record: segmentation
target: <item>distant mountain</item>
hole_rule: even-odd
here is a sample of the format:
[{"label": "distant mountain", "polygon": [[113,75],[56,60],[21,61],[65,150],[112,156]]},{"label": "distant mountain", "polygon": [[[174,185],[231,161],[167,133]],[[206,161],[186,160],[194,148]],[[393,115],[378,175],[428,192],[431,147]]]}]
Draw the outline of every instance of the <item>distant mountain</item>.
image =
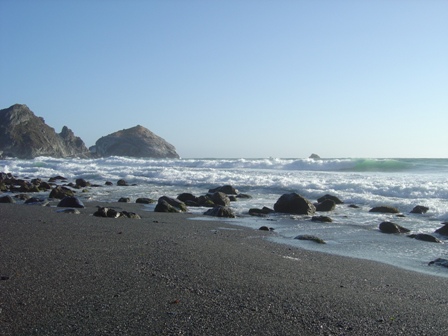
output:
[{"label": "distant mountain", "polygon": [[71,130],[65,126],[60,133],[56,133],[55,130],[46,124],[43,118],[36,116],[26,105],[20,104],[16,104],[8,108],[0,110],[0,156],[7,156],[27,159],[39,156],[48,156],[60,158],[67,157],[87,157],[91,155],[84,143],[80,138],[75,136]]},{"label": "distant mountain", "polygon": [[97,140],[94,150],[98,156],[123,156],[136,157],[159,158],[179,158],[174,146],[170,144],[163,139],[142,126],[138,125],[137,126],[112,133]]}]

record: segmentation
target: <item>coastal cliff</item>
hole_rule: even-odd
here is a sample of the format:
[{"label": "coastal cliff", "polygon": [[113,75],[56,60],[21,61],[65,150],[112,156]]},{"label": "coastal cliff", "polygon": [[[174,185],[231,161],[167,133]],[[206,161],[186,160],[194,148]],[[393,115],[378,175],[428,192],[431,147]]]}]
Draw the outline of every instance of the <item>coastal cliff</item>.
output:
[{"label": "coastal cliff", "polygon": [[44,119],[35,115],[25,104],[15,104],[8,108],[0,110],[0,156],[6,156],[27,159],[33,158],[39,156],[50,156],[58,158],[69,157],[89,157],[90,153],[83,141],[72,132],[68,127],[64,126],[61,132],[57,134],[54,129],[46,124]]}]

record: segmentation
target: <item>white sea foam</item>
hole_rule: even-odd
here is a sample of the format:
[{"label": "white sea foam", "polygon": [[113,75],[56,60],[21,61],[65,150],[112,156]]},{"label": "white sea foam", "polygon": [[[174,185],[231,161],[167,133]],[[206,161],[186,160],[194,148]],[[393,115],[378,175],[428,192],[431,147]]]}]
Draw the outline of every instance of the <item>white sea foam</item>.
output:
[{"label": "white sea foam", "polygon": [[[33,160],[0,160],[0,166],[4,172],[10,172],[21,177],[39,177],[44,179],[59,175],[71,180],[82,178],[101,185],[106,181],[116,182],[119,178],[137,186],[123,188],[115,186],[90,189],[84,196],[101,201],[115,201],[125,195],[134,200],[139,197],[157,198],[164,195],[174,197],[183,192],[188,192],[198,195],[205,194],[211,188],[226,184],[234,185],[240,192],[250,194],[253,198],[232,203],[232,207],[239,216],[233,223],[256,228],[265,225],[275,227],[275,240],[304,248],[390,263],[398,266],[425,272],[430,271],[440,275],[448,275],[448,270],[427,266],[427,262],[438,257],[448,258],[448,244],[438,244],[416,241],[401,235],[386,235],[377,231],[380,221],[390,220],[419,233],[432,233],[441,226],[441,222],[448,220],[448,159],[327,159],[323,160],[303,159],[197,159],[161,160],[114,157],[94,159],[58,159],[41,157]],[[324,194],[332,194],[344,200],[345,204],[328,214],[333,220],[333,224],[319,224],[301,216],[275,215],[267,219],[249,217],[247,213],[250,208],[272,207],[281,194],[291,192],[297,192],[314,202]],[[407,216],[401,219],[391,215],[369,213],[369,209],[379,205],[395,206]],[[315,234],[328,242],[325,246],[292,239],[299,234]],[[431,209],[424,215],[408,214],[416,204],[427,206]],[[194,213],[203,213],[204,208],[189,208]],[[357,204],[359,209],[348,208],[347,204]]]}]

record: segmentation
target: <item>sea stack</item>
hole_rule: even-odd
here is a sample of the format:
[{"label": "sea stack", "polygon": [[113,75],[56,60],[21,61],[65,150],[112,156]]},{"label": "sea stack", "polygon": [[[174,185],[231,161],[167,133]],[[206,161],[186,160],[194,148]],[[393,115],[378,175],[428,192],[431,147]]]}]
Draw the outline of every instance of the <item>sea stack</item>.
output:
[{"label": "sea stack", "polygon": [[179,158],[174,146],[169,143],[162,138],[153,133],[143,126],[138,125],[128,129],[124,129],[102,137],[96,141],[95,148],[96,155],[101,157],[114,156],[141,157],[150,158]]}]

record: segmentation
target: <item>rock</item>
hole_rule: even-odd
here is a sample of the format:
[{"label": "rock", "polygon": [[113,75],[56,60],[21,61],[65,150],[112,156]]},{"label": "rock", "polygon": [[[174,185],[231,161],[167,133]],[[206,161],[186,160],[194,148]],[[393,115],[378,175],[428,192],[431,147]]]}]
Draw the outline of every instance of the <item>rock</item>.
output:
[{"label": "rock", "polygon": [[209,195],[198,196],[198,202],[200,206],[209,207],[214,207],[215,205],[215,204],[211,199]]},{"label": "rock", "polygon": [[385,221],[381,223],[380,222],[379,229],[381,232],[390,234],[391,233],[405,233],[410,232],[410,230],[399,225],[398,224],[386,221]]},{"label": "rock", "polygon": [[156,202],[155,200],[148,198],[137,198],[136,201],[136,203],[145,204],[151,204]]},{"label": "rock", "polygon": [[175,213],[180,212],[180,210],[170,204],[165,200],[160,198],[154,210],[154,212],[170,212]]},{"label": "rock", "polygon": [[36,116],[26,105],[16,104],[8,108],[0,110],[0,150],[3,156],[15,157],[23,159],[31,159],[40,156],[49,156],[58,158],[69,157],[90,157],[89,151],[82,140],[74,135],[72,131],[65,126],[59,134],[52,128],[46,124],[43,118]]},{"label": "rock", "polygon": [[316,211],[323,212],[333,211],[335,209],[336,205],[336,204],[333,200],[329,199],[326,199],[316,205]]},{"label": "rock", "polygon": [[51,190],[49,197],[52,198],[58,199],[62,199],[65,197],[74,197],[74,193],[72,190],[65,187],[59,186],[57,186]]},{"label": "rock", "polygon": [[0,203],[15,203],[15,201],[11,196],[8,195],[0,197]]},{"label": "rock", "polygon": [[274,228],[270,228],[266,226],[261,226],[259,229],[259,230],[264,231],[274,231]]},{"label": "rock", "polygon": [[113,183],[109,181],[106,181],[105,184],[107,186],[113,186]]},{"label": "rock", "polygon": [[137,214],[133,212],[123,211],[121,212],[122,216],[123,216],[127,218],[136,219],[141,219],[140,215]]},{"label": "rock", "polygon": [[442,224],[443,226],[435,231],[435,233],[437,233],[441,235],[448,236],[448,222],[443,222]]},{"label": "rock", "polygon": [[322,158],[318,155],[313,153],[308,157],[311,159],[320,159]]},{"label": "rock", "polygon": [[214,194],[212,193],[220,192],[224,193],[228,195],[237,195],[239,191],[232,186],[230,185],[225,185],[213,189],[208,190],[210,191],[208,192]]},{"label": "rock", "polygon": [[165,196],[163,196],[159,198],[158,202],[162,201],[161,200],[165,201],[172,206],[179,210],[183,212],[187,212],[187,208],[184,202],[177,200],[179,199],[172,198]]},{"label": "rock", "polygon": [[419,214],[425,214],[429,209],[428,207],[424,206],[422,206],[418,205],[414,207],[413,210],[410,211],[410,213]]},{"label": "rock", "polygon": [[332,222],[332,219],[330,217],[326,216],[313,216],[311,220],[313,221],[320,222]]},{"label": "rock", "polygon": [[188,202],[192,202],[199,203],[198,201],[198,197],[193,195],[194,194],[188,193],[182,193],[177,196],[177,199],[184,203]]},{"label": "rock", "polygon": [[204,211],[204,215],[210,216],[221,217],[231,218],[235,218],[235,215],[233,211],[230,207],[217,205],[213,208],[208,210],[205,212]]},{"label": "rock", "polygon": [[58,204],[57,207],[64,207],[81,208],[85,208],[85,207],[83,203],[79,198],[71,196],[66,196],[68,197],[64,197]]},{"label": "rock", "polygon": [[359,206],[354,204],[350,204],[348,207],[356,209],[361,208]]},{"label": "rock", "polygon": [[120,198],[119,198],[118,202],[125,203],[130,203],[131,199],[128,197],[122,197]]},{"label": "rock", "polygon": [[59,181],[63,182],[68,180],[64,177],[59,175],[51,177],[50,177],[48,182],[53,183]]},{"label": "rock", "polygon": [[316,236],[310,235],[299,235],[294,238],[295,239],[302,240],[306,240],[313,241],[320,244],[326,244],[325,241],[320,238]]},{"label": "rock", "polygon": [[296,193],[291,193],[289,194],[285,194],[280,197],[277,201],[274,206],[274,210],[277,212],[296,214],[300,214],[311,215],[315,213],[316,209],[314,205],[309,201],[305,198],[301,196]]},{"label": "rock", "polygon": [[274,210],[266,207],[261,208],[263,209],[253,208],[249,209],[249,215],[253,216],[257,216],[262,217],[266,216],[269,214],[274,212]]},{"label": "rock", "polygon": [[345,203],[337,197],[332,195],[327,194],[317,199],[318,203],[321,203],[325,201],[326,200],[331,200],[337,205]]},{"label": "rock", "polygon": [[228,206],[230,205],[230,200],[228,196],[225,193],[221,192],[216,192],[209,196],[211,200],[215,205]]},{"label": "rock", "polygon": [[251,199],[252,197],[251,195],[245,194],[239,193],[241,194],[236,195],[236,198],[247,199]]},{"label": "rock", "polygon": [[117,181],[117,186],[129,186],[129,184],[123,179],[121,179]]},{"label": "rock", "polygon": [[96,155],[101,156],[120,156],[137,157],[160,158],[179,158],[179,156],[176,152],[175,147],[167,142],[162,138],[156,135],[144,127],[137,125],[137,126],[112,133],[97,140],[95,146]]},{"label": "rock", "polygon": [[88,187],[91,185],[89,181],[88,183],[85,179],[79,178],[75,181],[77,187],[79,188],[83,188]]},{"label": "rock", "polygon": [[45,200],[45,199],[34,197],[32,197],[25,200],[24,204],[32,204],[30,205],[37,204],[41,204],[46,201]]},{"label": "rock", "polygon": [[433,236],[428,234],[424,234],[420,233],[421,234],[412,234],[408,235],[409,238],[413,238],[419,240],[428,242],[441,243],[443,242],[439,239]]},{"label": "rock", "polygon": [[436,265],[448,268],[448,260],[446,260],[448,259],[438,258],[434,260],[429,262],[428,265]]},{"label": "rock", "polygon": [[98,207],[98,209],[93,215],[98,217],[117,218],[121,216],[121,213],[113,209],[105,207]]},{"label": "rock", "polygon": [[369,212],[382,213],[391,213],[393,214],[400,213],[398,209],[390,206],[377,206],[379,207],[375,207],[370,210],[369,211]]}]

